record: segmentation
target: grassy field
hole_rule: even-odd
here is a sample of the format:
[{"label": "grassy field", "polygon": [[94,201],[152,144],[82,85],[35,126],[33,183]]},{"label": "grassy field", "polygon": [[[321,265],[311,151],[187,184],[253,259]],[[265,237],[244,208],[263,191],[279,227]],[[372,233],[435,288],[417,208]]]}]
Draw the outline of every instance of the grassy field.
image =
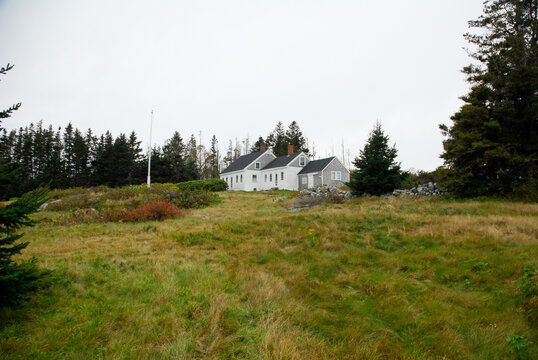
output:
[{"label": "grassy field", "polygon": [[[44,279],[42,289],[20,308],[0,311],[0,357],[6,359],[230,359],[494,359],[537,358],[538,328],[522,305],[525,300],[519,285],[524,266],[538,260],[538,205],[497,201],[481,202],[418,198],[386,198],[358,199],[339,204],[325,204],[291,213],[286,206],[290,201],[274,202],[279,193],[222,193],[223,202],[202,209],[185,211],[185,216],[161,222],[60,225],[48,222],[26,231],[25,239],[31,241],[23,257],[37,256],[40,266],[53,271]],[[37,218],[61,217],[68,213],[44,211]]]}]

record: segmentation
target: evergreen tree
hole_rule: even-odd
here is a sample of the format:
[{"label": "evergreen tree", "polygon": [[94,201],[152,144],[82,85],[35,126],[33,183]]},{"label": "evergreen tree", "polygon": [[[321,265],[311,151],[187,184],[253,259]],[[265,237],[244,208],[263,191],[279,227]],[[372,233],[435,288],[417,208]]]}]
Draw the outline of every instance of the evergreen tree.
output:
[{"label": "evergreen tree", "polygon": [[272,133],[268,135],[266,139],[267,143],[267,146],[271,147],[275,156],[279,157],[280,156],[287,155],[288,151],[288,140],[286,136],[282,122],[279,121],[276,126]]},{"label": "evergreen tree", "polygon": [[[0,110],[0,119],[10,118],[12,112],[15,111],[20,108],[21,104],[22,103],[17,103],[4,110]],[[0,75],[4,75],[14,67],[14,65],[8,63],[6,67],[1,67],[0,70]]]},{"label": "evergreen tree", "polygon": [[261,151],[261,149],[262,145],[266,145],[266,142],[263,137],[260,136],[256,142],[253,145],[250,149],[250,152],[257,152]]},{"label": "evergreen tree", "polygon": [[125,134],[121,133],[114,141],[112,151],[113,167],[108,168],[109,173],[112,175],[109,181],[109,186],[123,186],[129,184],[129,177],[134,166],[129,142]]},{"label": "evergreen tree", "polygon": [[72,186],[88,186],[90,173],[89,172],[90,150],[86,141],[81,132],[77,129],[73,133],[72,148],[72,173],[70,176],[72,180]]},{"label": "evergreen tree", "polygon": [[219,174],[219,160],[218,141],[215,135],[214,134],[211,140],[210,152],[207,159],[209,171],[209,178],[218,178]]},{"label": "evergreen tree", "polygon": [[144,177],[139,175],[139,171],[140,163],[143,157],[141,145],[141,141],[138,140],[136,133],[132,131],[129,137],[129,143],[130,165],[130,169],[128,177],[128,184],[132,185],[135,184],[141,183],[144,181]]},{"label": "evergreen tree", "polygon": [[388,143],[389,137],[384,134],[380,123],[376,123],[363,150],[360,151],[359,157],[354,159],[353,163],[357,170],[352,172],[350,181],[348,185],[356,195],[367,193],[373,195],[381,195],[392,191],[399,186],[404,177],[400,169],[399,164],[395,162],[397,155],[397,151],[395,147],[389,147]]},{"label": "evergreen tree", "polygon": [[167,140],[162,148],[164,161],[168,164],[171,178],[166,181],[176,183],[190,180],[185,157],[186,153],[186,147],[179,132],[175,131],[171,139]]},{"label": "evergreen tree", "polygon": [[[37,210],[46,200],[46,189],[40,189],[32,192],[3,207],[0,207],[0,305],[15,304],[20,300],[21,296],[35,288],[36,280],[43,274],[37,269],[35,259],[29,261],[16,263],[12,258],[15,255],[19,254],[29,243],[16,243],[23,235],[16,233],[21,227],[34,224],[34,222],[27,216]],[[7,180],[12,179],[16,179],[16,173],[8,166],[4,166],[0,165],[0,179]],[[12,106],[6,110],[0,111],[0,119],[6,118],[10,116],[12,111],[16,110],[20,107],[20,103]],[[0,74],[4,74],[13,67],[9,65],[5,68],[0,69]],[[0,131],[4,129],[0,126]]]},{"label": "evergreen tree", "polygon": [[63,151],[62,153],[64,178],[66,183],[65,182],[65,187],[69,187],[74,185],[73,179],[75,171],[74,170],[74,155],[73,151],[74,145],[74,131],[72,125],[70,121],[64,130],[63,137]]},{"label": "evergreen tree", "polygon": [[199,179],[200,175],[199,174],[198,161],[197,144],[195,136],[191,135],[186,147],[186,179],[191,180]]},{"label": "evergreen tree", "polygon": [[229,140],[229,144],[227,150],[226,155],[223,159],[224,166],[225,168],[227,167],[234,161],[233,156],[233,149],[232,140]]},{"label": "evergreen tree", "polygon": [[461,98],[465,103],[451,119],[454,123],[451,127],[440,125],[443,135],[447,137],[443,143],[445,152],[440,156],[445,160],[446,169],[444,185],[458,196],[505,195],[523,188],[536,192],[538,163],[538,97],[538,2],[534,0],[495,0],[485,2],[483,15],[477,20],[469,22],[470,26],[479,29],[479,34],[465,34],[466,39],[477,48],[471,55],[479,65],[469,65],[463,69],[471,86],[470,92]]},{"label": "evergreen tree", "polygon": [[296,121],[292,121],[289,126],[286,132],[286,136],[287,144],[293,145],[295,153],[303,152],[308,155],[309,150],[306,145],[306,141]]},{"label": "evergreen tree", "polygon": [[16,232],[22,227],[35,224],[35,221],[31,220],[28,215],[36,211],[46,200],[47,189],[42,188],[29,193],[4,207],[0,207],[0,305],[13,304],[17,303],[21,298],[21,296],[35,289],[36,281],[43,274],[37,268],[35,259],[18,263],[13,260],[13,256],[21,253],[22,250],[28,246],[29,242],[16,243],[24,234]]}]

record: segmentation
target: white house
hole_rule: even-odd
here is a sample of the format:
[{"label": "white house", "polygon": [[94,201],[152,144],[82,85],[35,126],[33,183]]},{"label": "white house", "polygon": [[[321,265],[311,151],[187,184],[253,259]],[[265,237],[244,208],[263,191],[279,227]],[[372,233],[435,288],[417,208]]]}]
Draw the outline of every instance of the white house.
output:
[{"label": "white house", "polygon": [[313,161],[309,160],[307,155],[302,152],[298,153],[293,153],[293,146],[289,145],[288,154],[277,158],[271,150],[267,150],[262,147],[262,151],[241,156],[220,173],[220,178],[228,183],[229,190],[239,190],[250,191],[276,189],[298,190],[323,184],[341,186],[349,180],[349,172],[336,157],[327,158]]}]

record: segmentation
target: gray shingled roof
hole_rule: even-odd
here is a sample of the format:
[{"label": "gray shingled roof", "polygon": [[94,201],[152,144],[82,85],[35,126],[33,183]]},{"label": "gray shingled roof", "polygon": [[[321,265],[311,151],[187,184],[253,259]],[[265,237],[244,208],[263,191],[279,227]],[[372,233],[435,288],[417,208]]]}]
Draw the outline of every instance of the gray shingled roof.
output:
[{"label": "gray shingled roof", "polygon": [[311,161],[297,174],[304,174],[318,172],[323,170],[335,157],[331,157],[329,158],[322,159]]},{"label": "gray shingled roof", "polygon": [[288,164],[300,154],[301,153],[293,153],[295,154],[280,156],[275,159],[263,168],[263,170],[268,169],[286,166]]},{"label": "gray shingled roof", "polygon": [[229,166],[221,172],[221,174],[236,171],[241,170],[245,168],[265,152],[266,151],[258,151],[260,152],[256,152],[241,156],[234,162]]}]

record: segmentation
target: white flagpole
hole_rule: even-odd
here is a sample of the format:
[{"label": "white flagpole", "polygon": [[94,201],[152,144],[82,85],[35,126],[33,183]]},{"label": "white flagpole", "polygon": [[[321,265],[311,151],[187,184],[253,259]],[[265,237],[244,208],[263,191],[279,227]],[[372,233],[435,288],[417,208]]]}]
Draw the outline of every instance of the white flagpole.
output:
[{"label": "white flagpole", "polygon": [[150,129],[149,145],[148,156],[148,162],[147,181],[147,187],[150,188],[151,186],[151,177],[150,173],[151,169],[151,155],[152,147],[151,149],[152,143],[152,129],[153,117],[154,111],[152,110],[151,112]]}]

